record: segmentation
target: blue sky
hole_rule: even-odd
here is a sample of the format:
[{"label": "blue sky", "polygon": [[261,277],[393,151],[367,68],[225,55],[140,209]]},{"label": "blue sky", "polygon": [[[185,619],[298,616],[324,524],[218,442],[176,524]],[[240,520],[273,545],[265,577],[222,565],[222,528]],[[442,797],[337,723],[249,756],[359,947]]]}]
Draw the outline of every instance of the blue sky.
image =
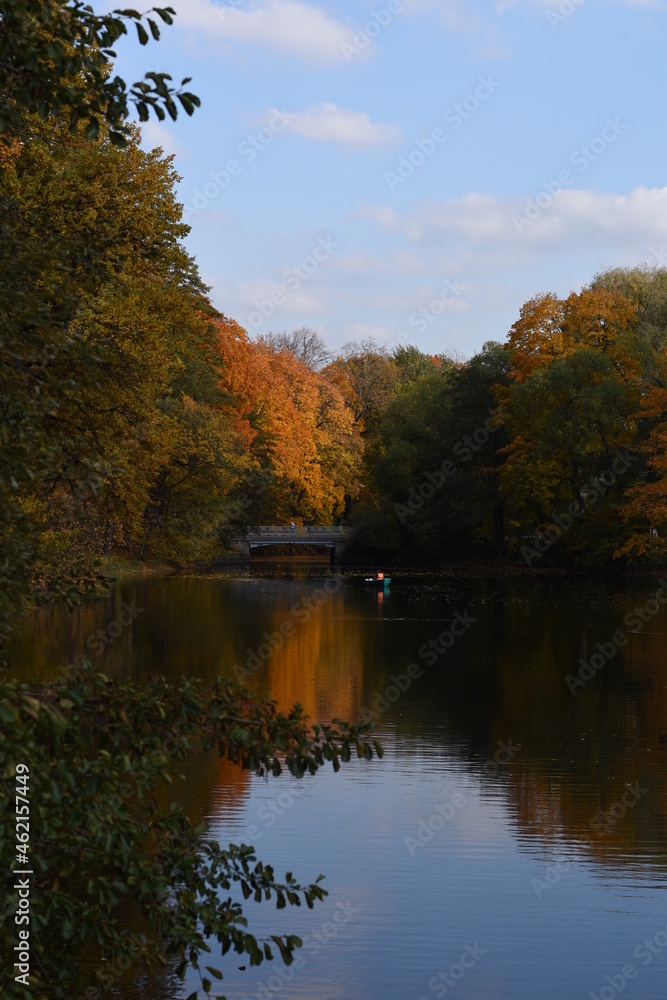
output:
[{"label": "blue sky", "polygon": [[192,118],[144,126],[144,145],[175,153],[181,199],[192,229],[188,241],[216,306],[255,335],[309,325],[319,331],[332,348],[371,336],[382,344],[413,343],[422,350],[470,355],[488,339],[503,340],[525,300],[545,290],[567,295],[609,265],[667,264],[667,4],[662,0],[382,0],[321,6],[296,0],[170,0],[178,15],[159,43],[142,48],[132,39],[119,46],[118,71],[132,81],[149,69],[169,70],[176,79],[189,75],[203,105]]}]

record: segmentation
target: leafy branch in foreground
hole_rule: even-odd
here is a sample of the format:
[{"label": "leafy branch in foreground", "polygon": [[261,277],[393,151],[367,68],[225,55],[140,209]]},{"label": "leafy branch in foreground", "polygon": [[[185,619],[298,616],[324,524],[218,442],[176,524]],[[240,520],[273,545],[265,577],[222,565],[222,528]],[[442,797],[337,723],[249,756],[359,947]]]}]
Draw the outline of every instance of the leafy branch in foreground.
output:
[{"label": "leafy branch in foreground", "polygon": [[[190,91],[173,89],[170,74],[150,72],[129,88],[121,77],[112,74],[112,61],[116,55],[113,46],[134,24],[141,46],[149,42],[149,33],[155,41],[160,39],[159,21],[170,26],[176,13],[171,7],[154,7],[145,15],[131,9],[116,10],[106,14],[96,14],[91,5],[75,0],[2,0],[0,7],[0,90],[10,98],[9,104],[0,103],[0,136],[12,121],[12,102],[44,119],[54,114],[68,116],[71,131],[76,132],[81,121],[85,122],[84,133],[89,138],[98,138],[102,118],[108,124],[110,141],[124,147],[128,133],[126,119],[133,104],[142,122],[148,120],[151,108],[161,121],[168,114],[175,120],[178,114],[177,100],[189,116],[200,103],[200,99]],[[192,78],[184,78],[180,85],[183,89]]]},{"label": "leafy branch in foreground", "polygon": [[[200,971],[202,957],[211,950],[207,939],[217,939],[223,955],[231,951],[248,955],[251,966],[273,957],[274,949],[288,965],[301,939],[290,934],[259,941],[247,928],[241,897],[275,901],[277,906],[312,904],[327,895],[319,881],[301,886],[289,873],[278,882],[271,867],[258,862],[252,846],[222,846],[203,838],[204,828],[192,824],[179,807],[158,804],[161,781],[171,784],[187,757],[215,747],[221,756],[259,774],[278,776],[285,767],[295,778],[314,773],[328,760],[336,770],[354,755],[367,759],[383,753],[378,743],[368,737],[368,727],[354,727],[335,719],[331,725],[310,727],[299,705],[286,715],[232,683],[220,678],[213,687],[192,679],[173,685],[160,678],[139,686],[84,669],[73,669],[40,692],[14,681],[0,684],[0,779],[4,793],[0,802],[0,830],[10,831],[14,816],[14,777],[17,763],[30,767],[30,857],[34,871],[30,937],[33,960],[30,996],[71,997],[83,981],[82,968],[99,970],[88,975],[102,985],[109,965],[138,960],[146,967],[175,966],[183,978],[189,966]],[[11,955],[16,936],[12,912],[0,926],[2,952]],[[26,996],[25,987],[17,987],[6,964],[1,980],[5,997]],[[0,853],[5,872],[15,868],[10,837],[0,841]],[[218,968],[205,966],[214,978],[223,978]],[[211,981],[202,977],[203,990],[208,993]]]}]

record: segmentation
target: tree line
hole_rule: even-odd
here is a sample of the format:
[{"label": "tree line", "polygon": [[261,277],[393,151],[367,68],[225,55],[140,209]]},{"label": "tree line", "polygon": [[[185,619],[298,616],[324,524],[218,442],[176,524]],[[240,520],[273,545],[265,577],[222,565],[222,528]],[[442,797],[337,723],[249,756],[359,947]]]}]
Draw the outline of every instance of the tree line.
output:
[{"label": "tree line", "polygon": [[[659,560],[666,518],[665,271],[610,271],[564,301],[547,295],[526,303],[505,344],[491,343],[467,362],[403,347],[391,353],[368,341],[329,355],[319,337],[307,329],[255,340],[214,306],[183,241],[188,232],[174,190],[178,180],[171,158],[140,149],[140,132],[126,117],[132,104],[142,119],[196,109],[197,96],[171,87],[167,74],[150,74],[130,88],[113,71],[113,43],[133,25],[142,45],[173,17],[169,7],[149,17],[129,11],[100,16],[88,5],[57,0],[9,0],[0,19],[0,641],[35,600],[75,603],[106,584],[103,556],[205,562],[225,552],[231,534],[246,524],[293,519],[352,523],[358,555],[425,562],[475,557],[599,565],[614,560]],[[69,997],[104,980],[105,968],[163,969],[178,980],[193,966],[207,994],[220,969],[206,965],[210,939],[257,964],[279,953],[288,964],[301,941],[288,933],[260,941],[250,932],[238,894],[288,905],[313,904],[325,893],[320,884],[277,878],[249,846],[223,849],[159,799],[189,755],[214,746],[222,756],[260,773],[301,775],[379,753],[363,726],[310,726],[298,706],[287,715],[228,680],[120,683],[82,663],[67,667],[47,686],[0,678],[0,854],[5,872],[14,871],[14,783],[19,761],[29,768],[33,806],[29,986],[15,982],[9,962],[0,974],[5,995]],[[17,936],[10,906],[0,920],[3,953],[12,955]]]},{"label": "tree line", "polygon": [[365,492],[354,512],[359,550],[420,562],[502,559],[526,566],[596,567],[661,564],[667,533],[667,479],[665,367],[667,360],[667,270],[644,268],[610,270],[595,277],[587,287],[562,299],[549,293],[525,302],[504,343],[489,342],[466,363],[442,362],[419,368],[416,379],[400,384],[368,435],[363,458]]},{"label": "tree line", "polygon": [[[116,551],[140,558],[205,558],[219,548],[222,526],[245,514],[242,490],[257,513],[281,502],[291,511],[295,495],[313,517],[334,516],[355,463],[342,464],[336,441],[345,440],[353,423],[335,390],[289,353],[274,354],[268,345],[250,345],[243,332],[212,307],[194,261],[182,247],[187,230],[173,192],[177,178],[170,159],[140,150],[138,128],[127,119],[132,104],[142,119],[194,112],[197,95],[170,87],[168,73],[151,73],[129,88],[113,70],[113,43],[133,27],[142,45],[173,20],[172,8],[96,14],[92,5],[66,0],[8,0],[0,6],[0,655],[18,618],[38,600],[74,604],[109,583],[99,557]],[[313,727],[297,705],[288,714],[230,680],[209,684],[186,676],[176,687],[159,678],[129,684],[96,672],[81,656],[48,684],[0,675],[0,862],[10,882],[0,914],[0,991],[4,997],[96,998],[132,979],[144,990],[146,975],[179,992],[189,967],[199,972],[200,993],[210,994],[222,955],[246,955],[251,967],[278,956],[288,965],[302,940],[286,932],[258,939],[249,927],[242,899],[271,900],[279,908],[313,904],[327,895],[319,879],[302,885],[290,872],[281,879],[257,858],[252,845],[220,845],[168,798],[187,758],[207,750],[258,774],[301,776],[382,752],[362,728],[339,722]],[[276,406],[282,391],[285,417],[297,428],[286,436]]]},{"label": "tree line", "polygon": [[356,527],[356,556],[411,562],[501,558],[527,565],[596,565],[660,558],[667,492],[663,410],[667,280],[664,269],[615,270],[599,275],[585,289],[562,300],[548,293],[525,303],[504,344],[491,342],[466,362],[404,346],[390,352],[370,340],[331,354],[315,331],[304,329],[252,339],[235,321],[216,310],[183,241],[188,231],[176,196],[173,158],[141,150],[139,128],[128,125],[120,147],[107,126],[93,143],[61,117],[28,113],[15,118],[0,147],[3,226],[1,291],[6,302],[4,414],[8,431],[1,444],[3,508],[11,521],[8,543],[23,566],[23,592],[74,597],[101,572],[95,562],[107,554],[135,560],[211,561],[228,551],[230,538],[251,523],[350,523]]}]

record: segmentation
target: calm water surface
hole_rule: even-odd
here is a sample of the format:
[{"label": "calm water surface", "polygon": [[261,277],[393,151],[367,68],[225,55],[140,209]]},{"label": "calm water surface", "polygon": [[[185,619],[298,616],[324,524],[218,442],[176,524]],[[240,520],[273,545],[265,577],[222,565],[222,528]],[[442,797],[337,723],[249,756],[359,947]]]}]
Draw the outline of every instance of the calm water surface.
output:
[{"label": "calm water surface", "polygon": [[[150,578],[117,584],[109,598],[76,611],[39,613],[16,640],[16,657],[24,673],[45,678],[85,649],[87,638],[117,620],[124,600],[143,610],[92,662],[109,674],[140,678],[159,672],[173,679],[189,672],[209,679],[265,655],[247,683],[287,708],[299,700],[314,720],[358,719],[364,708],[379,708],[379,735],[387,753],[382,761],[359,762],[297,782],[289,777],[261,780],[208,756],[191,766],[179,799],[193,817],[207,817],[212,838],[254,843],[262,860],[307,882],[324,872],[330,897],[310,911],[247,903],[252,931],[261,936],[283,930],[305,938],[296,966],[286,971],[279,961],[241,971],[239,956],[223,960],[225,994],[232,999],[278,997],[299,1000],[538,1000],[614,1000],[657,1000],[667,995],[667,607],[627,626],[624,616],[654,596],[659,582],[648,578],[617,583],[556,579],[395,578],[387,595],[365,589],[358,577],[333,578],[310,567],[294,575]],[[127,982],[124,997],[183,998],[197,983],[184,990],[167,975],[159,980]],[[615,653],[573,694],[565,681],[597,652],[596,642]],[[288,623],[293,629],[280,648],[258,647]],[[416,676],[404,692],[394,685],[393,674],[405,689],[410,663]],[[624,632],[621,648],[609,644],[617,629]]]}]

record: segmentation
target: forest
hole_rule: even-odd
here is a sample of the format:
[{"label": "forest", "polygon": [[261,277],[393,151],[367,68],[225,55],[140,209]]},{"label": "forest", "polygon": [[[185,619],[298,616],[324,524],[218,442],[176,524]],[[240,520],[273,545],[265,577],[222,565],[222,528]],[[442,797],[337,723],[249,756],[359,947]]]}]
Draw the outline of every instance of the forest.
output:
[{"label": "forest", "polygon": [[[144,16],[130,10],[97,16],[88,6],[11,1],[0,20],[0,536],[0,647],[23,614],[40,604],[64,602],[71,607],[104,589],[119,563],[206,567],[229,555],[231,538],[249,524],[342,522],[355,528],[349,561],[438,568],[452,563],[594,570],[662,564],[667,527],[667,270],[645,268],[608,270],[565,298],[542,292],[524,305],[515,323],[468,360],[403,345],[391,351],[369,340],[331,352],[317,332],[306,328],[254,338],[215,306],[184,243],[187,235],[172,156],[142,149],[140,125],[128,122],[132,103],[140,120],[197,107],[196,95],[172,89],[167,74],[154,73],[129,89],[111,70],[114,43],[131,23],[148,42]],[[199,970],[204,994],[222,974],[209,957],[210,940],[258,965],[280,955],[288,965],[301,940],[287,933],[260,940],[250,932],[240,898],[310,907],[326,895],[319,878],[304,885],[258,861],[253,847],[202,841],[203,830],[164,798],[192,754],[215,749],[222,758],[261,775],[303,775],[383,754],[368,726],[311,724],[298,705],[286,713],[227,678],[129,681],[98,674],[85,662],[67,666],[46,686],[0,676],[0,855],[7,874],[28,863],[27,850],[13,854],[15,777],[34,794],[30,864],[35,887],[28,994],[3,966],[0,987],[7,996],[69,997],[120,961],[184,978],[188,969]],[[13,911],[3,909],[0,940],[6,955],[17,947]],[[167,7],[145,21],[154,40],[172,19]],[[130,913],[129,931],[117,914]]]},{"label": "forest", "polygon": [[[226,556],[231,536],[254,524],[351,524],[356,530],[351,559],[414,565],[504,561],[523,566],[619,567],[661,559],[667,514],[667,456],[664,423],[667,359],[667,272],[663,269],[612,270],[595,276],[587,287],[563,299],[546,292],[526,303],[513,327],[468,360],[424,353],[411,344],[388,350],[370,340],[330,353],[318,332],[305,328],[253,338],[232,319],[215,309],[183,242],[188,231],[177,196],[173,158],[140,148],[140,130],[133,126],[123,148],[103,134],[95,144],[57,120],[26,116],[12,140],[0,147],[2,199],[14,223],[2,247],[2,280],[14,298],[8,357],[14,373],[9,404],[31,421],[31,441],[45,442],[31,466],[25,426],[2,440],[3,466],[16,469],[1,487],[23,526],[12,543],[40,553],[30,583],[46,597],[53,591],[52,566],[64,578],[93,581],[106,557],[135,562],[208,563]],[[39,336],[40,309],[51,313],[48,334]],[[41,372],[39,396],[34,393],[34,371]]]}]

